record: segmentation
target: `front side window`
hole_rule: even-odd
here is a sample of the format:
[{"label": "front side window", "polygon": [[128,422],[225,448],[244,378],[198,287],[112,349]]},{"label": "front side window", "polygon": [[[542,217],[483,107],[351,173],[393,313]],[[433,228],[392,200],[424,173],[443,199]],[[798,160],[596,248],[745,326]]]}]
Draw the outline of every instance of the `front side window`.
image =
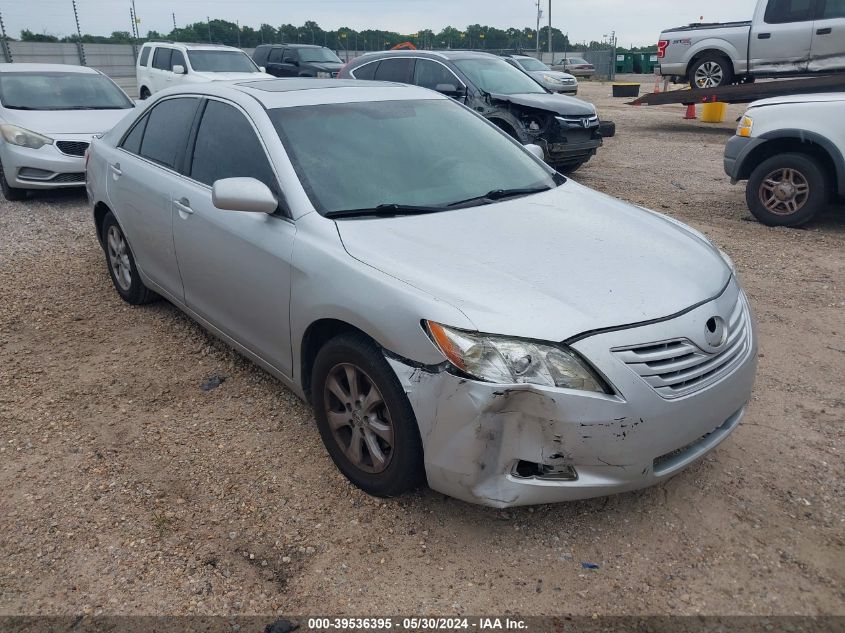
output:
[{"label": "front side window", "polygon": [[187,138],[192,125],[198,102],[197,98],[175,98],[164,100],[154,106],[148,116],[139,154],[144,157],[171,169],[176,169],[187,142]]},{"label": "front side window", "polygon": [[278,192],[278,185],[264,149],[253,128],[245,116],[233,106],[212,100],[207,105],[198,130],[189,175],[194,179],[211,187],[216,180],[234,177],[253,177],[267,185],[273,192]]},{"label": "front side window", "polygon": [[299,50],[300,61],[308,63],[343,63],[341,59],[331,50],[324,48],[304,48]]},{"label": "front side window", "polygon": [[172,68],[171,62],[172,48],[157,47],[153,57],[153,68],[170,71]]},{"label": "front side window", "polygon": [[770,0],[765,12],[764,21],[769,24],[791,23],[798,22],[809,21],[813,19],[813,11],[815,0]]},{"label": "front side window", "polygon": [[411,74],[414,60],[407,58],[398,58],[396,59],[386,59],[382,60],[375,74],[374,78],[379,81],[383,81],[403,83],[409,83],[411,80]]},{"label": "front side window", "polygon": [[436,90],[438,86],[451,85],[458,89],[462,85],[454,74],[442,64],[428,60],[420,59],[416,61],[414,77],[414,84],[423,87]]},{"label": "front side window", "polygon": [[819,19],[824,19],[845,18],[845,0],[823,0],[824,6]]},{"label": "front side window", "polygon": [[184,56],[182,52],[174,49],[172,53],[171,62],[171,68],[177,65],[181,65],[185,69],[187,69]]},{"label": "front side window", "polygon": [[273,109],[268,113],[315,208],[321,213],[375,208],[381,205],[412,205],[441,207],[480,196],[495,190],[550,188],[556,185],[551,172],[518,145],[483,119],[449,99],[347,103]]},{"label": "front side window", "polygon": [[150,56],[151,47],[144,47],[141,52],[139,63],[139,66],[146,67]]},{"label": "front side window", "polygon": [[198,72],[237,72],[246,73],[259,71],[252,60],[244,53],[240,51],[218,50],[190,50],[188,54],[192,69]]},{"label": "front side window", "polygon": [[466,75],[475,86],[487,93],[508,95],[517,94],[542,93],[546,92],[538,83],[500,58],[470,58],[455,60],[454,64]]},{"label": "front side window", "polygon": [[133,107],[132,103],[120,89],[108,78],[98,73],[34,72],[12,72],[0,74],[0,102],[5,108],[25,110],[77,110],[128,109]]},{"label": "front side window", "polygon": [[274,48],[270,51],[267,62],[272,63],[281,63],[282,59],[282,48]]}]

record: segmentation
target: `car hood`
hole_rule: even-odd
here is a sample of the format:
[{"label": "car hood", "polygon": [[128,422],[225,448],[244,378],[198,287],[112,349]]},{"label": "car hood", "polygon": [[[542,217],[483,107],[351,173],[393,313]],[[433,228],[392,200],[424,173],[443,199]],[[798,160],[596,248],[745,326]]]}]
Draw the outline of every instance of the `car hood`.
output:
[{"label": "car hood", "polygon": [[627,204],[569,181],[550,192],[490,205],[419,216],[336,221],[343,245],[351,256],[462,310],[479,331],[560,342],[590,330],[627,325],[670,316],[720,294],[732,274],[714,247],[698,233],[663,216]]},{"label": "car hood", "polygon": [[70,135],[74,134],[87,135],[93,135],[106,132],[128,114],[134,112],[134,108],[115,110],[58,110],[40,111],[12,110],[4,109],[2,119],[11,124],[19,126],[38,133],[49,135]]},{"label": "car hood", "polygon": [[830,93],[808,94],[775,97],[759,100],[754,102],[749,105],[749,109],[775,105],[808,103],[815,102],[838,102],[845,101],[845,93],[840,92],[836,93]]},{"label": "car hood", "polygon": [[558,94],[548,94],[544,93],[530,94],[507,95],[497,94],[490,95],[495,99],[521,106],[554,112],[560,115],[578,116],[583,115],[596,115],[596,108],[591,104],[576,98]]}]

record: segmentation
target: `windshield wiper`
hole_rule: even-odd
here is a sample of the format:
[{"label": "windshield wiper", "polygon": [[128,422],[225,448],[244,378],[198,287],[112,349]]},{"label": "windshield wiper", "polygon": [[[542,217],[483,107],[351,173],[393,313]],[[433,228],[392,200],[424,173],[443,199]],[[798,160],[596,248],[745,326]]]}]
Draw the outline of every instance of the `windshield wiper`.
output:
[{"label": "windshield wiper", "polygon": [[329,211],[325,213],[325,217],[332,218],[344,218],[368,216],[377,216],[381,217],[386,216],[393,217],[403,215],[417,215],[440,212],[445,208],[441,206],[418,206],[390,203],[392,204],[382,204],[372,208],[366,208],[345,210]]},{"label": "windshield wiper", "polygon": [[455,202],[446,206],[452,208],[476,202],[480,202],[489,203],[519,196],[524,196],[549,191],[552,187],[546,186],[545,187],[502,189],[492,190],[483,195]]}]

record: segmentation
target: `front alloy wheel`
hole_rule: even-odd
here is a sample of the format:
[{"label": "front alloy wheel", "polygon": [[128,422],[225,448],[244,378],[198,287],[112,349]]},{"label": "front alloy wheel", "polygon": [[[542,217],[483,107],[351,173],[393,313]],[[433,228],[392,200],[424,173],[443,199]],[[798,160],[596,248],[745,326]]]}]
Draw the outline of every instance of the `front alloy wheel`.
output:
[{"label": "front alloy wheel", "polygon": [[811,220],[824,206],[828,197],[828,189],[827,176],[815,158],[805,154],[789,153],[774,156],[764,161],[751,173],[746,189],[746,199],[750,210],[757,219],[764,224],[772,226],[797,226]]},{"label": "front alloy wheel", "polygon": [[721,65],[717,62],[713,61],[707,61],[698,67],[695,73],[695,83],[697,88],[713,88],[721,85],[724,77],[724,72]]}]

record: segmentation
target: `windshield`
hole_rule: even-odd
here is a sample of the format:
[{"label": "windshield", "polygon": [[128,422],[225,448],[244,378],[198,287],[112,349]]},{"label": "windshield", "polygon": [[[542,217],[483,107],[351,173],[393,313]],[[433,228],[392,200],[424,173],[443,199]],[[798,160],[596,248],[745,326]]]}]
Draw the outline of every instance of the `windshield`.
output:
[{"label": "windshield", "polygon": [[547,92],[538,83],[503,60],[498,58],[473,58],[455,60],[454,64],[465,74],[476,87],[487,93],[508,95]]},{"label": "windshield", "polygon": [[300,62],[316,62],[339,63],[343,63],[341,59],[331,50],[324,48],[319,48],[311,49],[306,48],[298,50]]},{"label": "windshield", "polygon": [[194,71],[201,72],[242,72],[246,73],[259,71],[252,61],[245,53],[238,51],[212,50],[194,50],[188,52],[190,63]]},{"label": "windshield", "polygon": [[518,63],[527,71],[546,71],[550,70],[548,66],[538,60],[532,58],[530,59],[517,59]]},{"label": "windshield", "polygon": [[477,115],[450,100],[432,100],[347,103],[274,109],[269,114],[303,185],[316,209],[323,214],[355,209],[374,209],[381,205],[445,206],[481,196],[495,190],[550,188],[556,186],[553,173],[507,137]]},{"label": "windshield", "polygon": [[128,109],[134,106],[124,93],[108,78],[99,74],[54,72],[36,73],[13,72],[0,74],[0,102],[4,107],[12,109],[39,110],[116,109]]}]

